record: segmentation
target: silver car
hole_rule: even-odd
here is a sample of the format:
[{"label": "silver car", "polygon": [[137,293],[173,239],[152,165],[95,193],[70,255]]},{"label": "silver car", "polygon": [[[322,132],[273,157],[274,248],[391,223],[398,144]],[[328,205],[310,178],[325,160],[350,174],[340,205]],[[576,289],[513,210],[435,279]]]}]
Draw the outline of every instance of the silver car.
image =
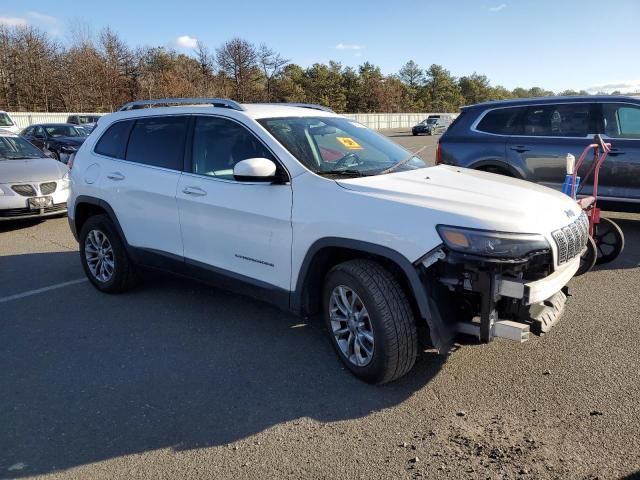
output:
[{"label": "silver car", "polygon": [[26,140],[6,130],[0,130],[0,221],[27,218],[37,218],[63,214],[66,212],[69,193],[69,170],[66,165],[51,158],[46,157],[44,153]]}]

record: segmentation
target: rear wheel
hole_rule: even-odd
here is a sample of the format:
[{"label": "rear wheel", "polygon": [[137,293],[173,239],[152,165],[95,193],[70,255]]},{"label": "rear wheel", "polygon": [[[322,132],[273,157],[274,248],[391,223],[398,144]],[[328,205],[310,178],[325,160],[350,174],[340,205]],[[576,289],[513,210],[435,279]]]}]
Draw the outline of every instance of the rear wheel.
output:
[{"label": "rear wheel", "polygon": [[335,350],[343,363],[354,375],[369,383],[385,383],[396,379],[407,373],[414,366],[418,347],[416,326],[410,305],[405,293],[395,277],[378,263],[368,260],[351,260],[338,265],[329,272],[324,286],[323,303],[326,324]]},{"label": "rear wheel", "polygon": [[581,255],[580,260],[580,265],[578,269],[575,274],[575,276],[579,276],[585,274],[593,268],[596,263],[597,257],[597,247],[595,242],[592,237],[589,236],[588,239],[585,252]]},{"label": "rear wheel", "polygon": [[89,218],[82,227],[79,237],[81,262],[86,275],[91,282],[98,290],[108,293],[117,293],[127,290],[135,283],[136,275],[133,265],[128,257],[124,244],[110,218],[106,215],[97,215]]},{"label": "rear wheel", "polygon": [[595,233],[594,238],[597,248],[597,255],[596,264],[603,264],[615,260],[624,249],[624,236],[622,231],[618,225],[613,221],[607,218],[600,218],[599,222],[595,227]]}]

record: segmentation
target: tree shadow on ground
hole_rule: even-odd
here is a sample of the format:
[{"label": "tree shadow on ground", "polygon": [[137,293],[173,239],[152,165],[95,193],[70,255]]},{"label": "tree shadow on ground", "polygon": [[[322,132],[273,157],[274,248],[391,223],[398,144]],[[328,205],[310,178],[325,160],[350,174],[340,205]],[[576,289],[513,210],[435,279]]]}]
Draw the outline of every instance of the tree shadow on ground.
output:
[{"label": "tree shadow on ground", "polygon": [[[45,473],[108,459],[167,447],[180,450],[227,444],[247,437],[281,423],[307,416],[326,423],[363,417],[375,411],[396,406],[427,384],[439,371],[445,358],[426,352],[406,377],[385,386],[373,386],[360,382],[343,369],[333,351],[323,325],[317,322],[309,323],[264,304],[188,281],[154,275],[135,291],[120,295],[102,295],[87,283],[4,303],[0,334],[3,346],[0,352],[0,423],[4,432],[0,438],[0,476],[18,477]],[[20,260],[37,255],[37,263],[77,262],[77,252],[22,255]],[[8,470],[22,463],[25,468]]]}]

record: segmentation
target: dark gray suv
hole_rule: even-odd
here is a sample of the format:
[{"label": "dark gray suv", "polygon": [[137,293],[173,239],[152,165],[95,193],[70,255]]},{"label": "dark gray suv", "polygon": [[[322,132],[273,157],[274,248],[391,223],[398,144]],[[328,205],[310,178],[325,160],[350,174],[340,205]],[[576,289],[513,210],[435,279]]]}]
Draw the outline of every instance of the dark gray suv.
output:
[{"label": "dark gray suv", "polygon": [[[579,96],[575,97],[551,97],[490,102],[463,107],[459,116],[439,140],[436,162],[488,171],[525,179],[560,190],[565,176],[567,154],[572,153],[577,158],[596,133],[601,134],[614,147],[600,170],[599,195],[605,208],[628,211],[640,211],[640,98],[618,96]],[[587,180],[581,193],[591,194],[591,181]],[[591,163],[589,156],[580,172],[583,177]]]}]

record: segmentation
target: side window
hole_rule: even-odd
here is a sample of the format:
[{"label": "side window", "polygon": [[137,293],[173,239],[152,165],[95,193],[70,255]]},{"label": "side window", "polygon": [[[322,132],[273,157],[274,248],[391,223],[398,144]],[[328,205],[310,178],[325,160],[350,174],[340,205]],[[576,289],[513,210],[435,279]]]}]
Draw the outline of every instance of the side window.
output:
[{"label": "side window", "polygon": [[274,160],[273,156],[259,140],[248,129],[233,121],[218,117],[196,117],[193,136],[192,162],[193,173],[233,180],[233,168],[237,162],[251,158],[266,158]]},{"label": "side window", "polygon": [[505,135],[516,135],[521,133],[521,130],[519,120],[525,108],[517,107],[513,107],[509,108],[503,108],[490,111],[485,115],[475,129],[484,132]]},{"label": "side window", "polygon": [[572,104],[546,105],[528,107],[523,124],[523,135],[528,136],[549,136],[572,137],[584,137],[589,134],[591,119],[591,104],[583,103],[576,103]]},{"label": "side window", "polygon": [[640,107],[626,104],[603,104],[604,131],[607,135],[613,138],[621,138],[640,139]]},{"label": "side window", "polygon": [[32,135],[33,131],[33,127],[27,127],[22,133],[22,135],[28,136]]},{"label": "side window", "polygon": [[184,116],[167,116],[163,117],[157,117],[143,118],[136,120],[130,135],[126,153],[126,160],[147,165],[177,170],[181,170],[182,166],[184,147],[188,118]]},{"label": "side window", "polygon": [[99,154],[115,158],[124,159],[125,155],[128,136],[133,121],[121,121],[113,124],[108,128],[97,143],[94,151]]},{"label": "side window", "polygon": [[39,138],[44,138],[46,137],[45,132],[45,130],[40,126],[39,126],[35,128],[35,136]]}]

